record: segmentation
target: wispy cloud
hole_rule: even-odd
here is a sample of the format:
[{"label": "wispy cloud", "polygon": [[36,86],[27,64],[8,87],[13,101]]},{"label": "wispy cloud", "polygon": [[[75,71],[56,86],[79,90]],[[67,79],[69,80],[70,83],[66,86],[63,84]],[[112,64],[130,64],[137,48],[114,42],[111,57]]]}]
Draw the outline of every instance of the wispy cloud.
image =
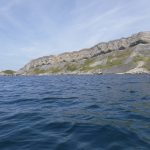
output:
[{"label": "wispy cloud", "polygon": [[120,0],[76,0],[72,1],[68,0],[37,0],[8,0],[6,1],[0,1],[0,46],[1,44],[0,53],[1,53],[0,58],[3,62],[0,62],[0,69],[15,68],[19,68],[31,59],[41,56],[45,55],[56,54],[66,51],[77,50],[83,48],[92,46],[97,43],[102,41],[106,41],[121,37],[123,36],[127,36],[133,33],[146,30],[149,30],[150,18],[150,8],[149,10],[150,0],[134,0],[130,1]]}]

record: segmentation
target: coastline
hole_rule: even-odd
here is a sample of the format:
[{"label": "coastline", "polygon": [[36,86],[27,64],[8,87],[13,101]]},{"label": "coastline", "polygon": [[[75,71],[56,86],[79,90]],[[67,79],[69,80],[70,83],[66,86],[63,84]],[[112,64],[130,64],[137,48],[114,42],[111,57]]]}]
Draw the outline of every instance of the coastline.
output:
[{"label": "coastline", "polygon": [[2,76],[9,77],[13,77],[16,76],[14,77],[21,76],[26,76],[27,77],[34,76],[32,77],[37,76],[80,76],[84,75],[82,76],[88,75],[86,76],[90,75],[88,76],[95,75],[100,75],[98,76],[107,75],[150,75],[150,73],[142,72],[138,73],[75,73],[77,74],[71,73],[65,73],[51,74],[25,74],[27,75],[24,74],[20,75],[22,74],[17,75],[19,74],[10,75],[4,74],[6,75],[2,74],[4,75],[0,75],[1,78]]}]

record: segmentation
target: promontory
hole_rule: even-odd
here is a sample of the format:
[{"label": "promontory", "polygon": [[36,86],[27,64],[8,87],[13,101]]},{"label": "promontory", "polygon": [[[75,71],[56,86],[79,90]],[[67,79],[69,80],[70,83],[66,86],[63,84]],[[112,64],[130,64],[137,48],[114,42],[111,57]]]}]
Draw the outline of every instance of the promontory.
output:
[{"label": "promontory", "polygon": [[138,73],[150,73],[150,32],[140,32],[138,33],[133,35],[127,38],[122,38],[120,39],[107,42],[103,42],[96,45],[90,48],[83,49],[79,51],[69,52],[63,53],[59,55],[55,56],[52,55],[39,58],[33,60],[27,64],[16,73],[19,75],[40,75],[63,74],[108,74],[112,73],[116,74],[133,73],[131,74]]}]

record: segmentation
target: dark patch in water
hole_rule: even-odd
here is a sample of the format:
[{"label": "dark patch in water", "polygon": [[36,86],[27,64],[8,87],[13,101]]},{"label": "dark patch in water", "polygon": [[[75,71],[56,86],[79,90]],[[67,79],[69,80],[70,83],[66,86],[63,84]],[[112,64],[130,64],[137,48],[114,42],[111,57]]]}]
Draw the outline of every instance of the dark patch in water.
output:
[{"label": "dark patch in water", "polygon": [[107,86],[108,89],[111,89],[111,87]]},{"label": "dark patch in water", "polygon": [[131,89],[130,93],[136,93],[136,91],[132,90]]},{"label": "dark patch in water", "polygon": [[91,105],[86,108],[88,109],[94,109],[101,108],[97,105]]},{"label": "dark patch in water", "polygon": [[45,100],[56,100],[54,99],[59,100],[57,99],[63,100],[67,100],[72,99],[70,100],[75,99],[77,99],[79,97],[46,97],[42,99]]},{"label": "dark patch in water", "polygon": [[141,98],[143,100],[147,100],[149,98],[145,96]]}]

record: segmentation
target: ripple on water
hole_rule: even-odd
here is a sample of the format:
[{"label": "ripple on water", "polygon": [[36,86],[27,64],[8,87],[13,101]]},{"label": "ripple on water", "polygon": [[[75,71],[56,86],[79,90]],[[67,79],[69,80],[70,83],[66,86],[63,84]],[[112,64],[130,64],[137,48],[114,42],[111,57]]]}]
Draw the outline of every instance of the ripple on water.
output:
[{"label": "ripple on water", "polygon": [[92,76],[60,76],[38,77],[0,77],[0,150],[78,150],[132,150],[136,149],[141,150],[150,150],[150,128],[149,124],[150,120],[149,113],[150,107],[149,103],[150,97],[149,88],[150,90],[150,78],[146,75],[135,76],[129,75],[122,75],[118,76],[114,75],[98,76],[96,75]]}]

